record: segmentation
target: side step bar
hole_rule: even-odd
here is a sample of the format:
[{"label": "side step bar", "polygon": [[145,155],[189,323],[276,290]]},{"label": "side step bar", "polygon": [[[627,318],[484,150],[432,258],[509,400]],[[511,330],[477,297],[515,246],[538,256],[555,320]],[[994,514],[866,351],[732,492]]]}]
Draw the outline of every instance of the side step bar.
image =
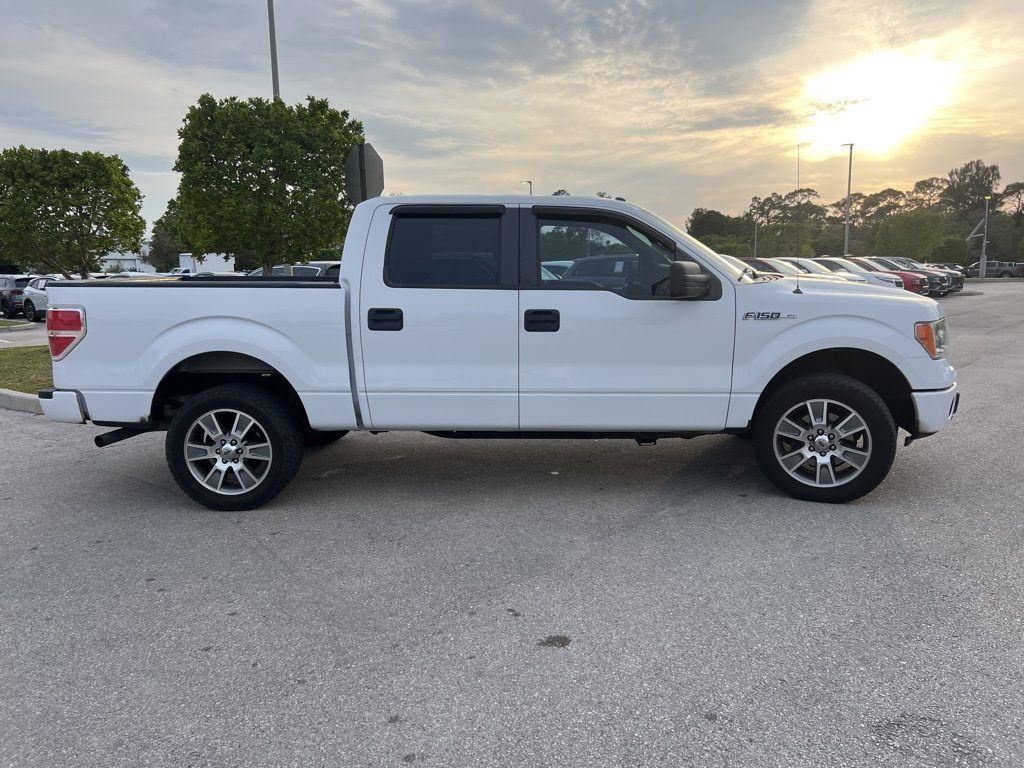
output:
[{"label": "side step bar", "polygon": [[153,430],[143,427],[137,428],[127,427],[123,427],[95,436],[94,441],[96,446],[102,448],[131,438],[148,432]]}]

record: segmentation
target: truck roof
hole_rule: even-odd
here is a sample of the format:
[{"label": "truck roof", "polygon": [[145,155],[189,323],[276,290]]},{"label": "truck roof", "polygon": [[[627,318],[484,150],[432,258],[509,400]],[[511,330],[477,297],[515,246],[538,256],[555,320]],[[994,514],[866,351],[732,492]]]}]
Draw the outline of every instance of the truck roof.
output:
[{"label": "truck roof", "polygon": [[524,206],[597,207],[629,213],[646,210],[641,206],[627,201],[593,196],[581,196],[519,195],[510,194],[506,195],[420,195],[382,196],[371,199],[359,204],[376,207],[380,205],[413,204],[419,205],[434,204],[468,205],[472,204],[517,205]]}]

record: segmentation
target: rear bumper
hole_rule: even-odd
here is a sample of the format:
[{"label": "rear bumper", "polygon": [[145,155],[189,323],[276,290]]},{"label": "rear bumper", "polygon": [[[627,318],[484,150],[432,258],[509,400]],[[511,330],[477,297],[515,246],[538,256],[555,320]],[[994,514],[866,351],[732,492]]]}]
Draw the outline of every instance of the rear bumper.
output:
[{"label": "rear bumper", "polygon": [[958,409],[959,401],[959,394],[956,383],[948,388],[939,390],[912,392],[916,417],[916,437],[934,434],[946,426]]},{"label": "rear bumper", "polygon": [[55,422],[82,424],[86,421],[86,413],[80,393],[73,390],[60,390],[51,388],[42,390],[38,393],[39,401],[43,411],[47,418]]}]

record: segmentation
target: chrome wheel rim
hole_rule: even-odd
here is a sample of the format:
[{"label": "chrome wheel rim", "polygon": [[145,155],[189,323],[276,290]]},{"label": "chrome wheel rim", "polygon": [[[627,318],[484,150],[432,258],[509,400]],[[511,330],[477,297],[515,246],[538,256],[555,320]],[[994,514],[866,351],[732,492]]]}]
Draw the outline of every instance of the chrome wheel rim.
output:
[{"label": "chrome wheel rim", "polygon": [[186,432],[184,455],[189,470],[196,481],[206,489],[221,495],[237,495],[251,491],[260,485],[268,475],[273,459],[272,449],[266,429],[252,416],[236,409],[216,409],[207,412],[195,420]]},{"label": "chrome wheel rim", "polygon": [[813,399],[798,403],[786,411],[776,424],[773,436],[774,453],[780,465],[791,477],[804,484],[815,487],[836,487],[847,483],[860,476],[870,461],[872,449],[871,434],[863,417],[848,405],[831,399]]}]

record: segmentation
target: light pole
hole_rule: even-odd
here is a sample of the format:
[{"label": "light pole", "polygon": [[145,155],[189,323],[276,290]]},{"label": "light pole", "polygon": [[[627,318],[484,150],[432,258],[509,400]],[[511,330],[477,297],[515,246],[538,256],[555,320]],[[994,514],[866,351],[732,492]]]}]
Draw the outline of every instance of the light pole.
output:
[{"label": "light pole", "polygon": [[983,234],[981,255],[979,267],[979,276],[983,278],[987,275],[987,233],[989,213],[989,208],[991,195],[985,195],[985,210]]},{"label": "light pole", "polygon": [[850,210],[851,206],[852,172],[852,163],[853,143],[849,143],[841,145],[849,148],[848,179],[848,185],[846,201],[844,236],[844,257],[849,255]]},{"label": "light pole", "polygon": [[529,195],[533,197],[533,180],[524,180],[519,183],[521,183],[528,184],[529,188]]},{"label": "light pole", "polygon": [[274,100],[280,100],[280,95],[278,69],[274,9],[273,0],[267,0],[268,9],[269,29],[273,94]]}]

